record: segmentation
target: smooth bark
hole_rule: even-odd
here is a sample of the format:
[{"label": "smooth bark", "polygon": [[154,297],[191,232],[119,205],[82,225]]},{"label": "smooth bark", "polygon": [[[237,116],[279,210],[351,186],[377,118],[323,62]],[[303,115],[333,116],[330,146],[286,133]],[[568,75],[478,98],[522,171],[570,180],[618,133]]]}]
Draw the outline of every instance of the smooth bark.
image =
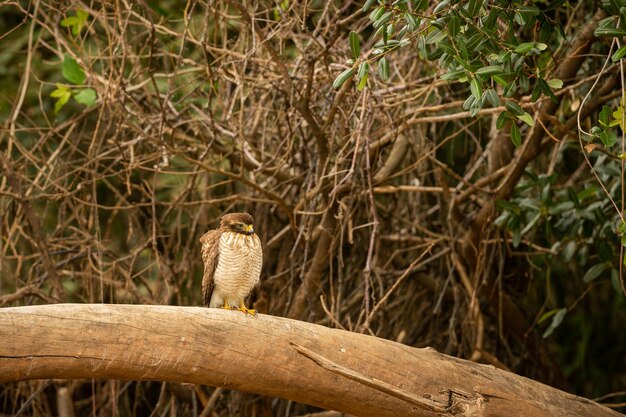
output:
[{"label": "smooth bark", "polygon": [[0,309],[0,382],[55,378],[110,378],[130,380],[161,380],[210,385],[283,398],[361,416],[584,416],[593,417],[621,415],[589,400],[569,394],[508,372],[441,354],[432,349],[418,349],[375,337],[329,328],[300,321],[264,315],[254,317],[235,311],[191,307],[88,304],[58,304]]}]

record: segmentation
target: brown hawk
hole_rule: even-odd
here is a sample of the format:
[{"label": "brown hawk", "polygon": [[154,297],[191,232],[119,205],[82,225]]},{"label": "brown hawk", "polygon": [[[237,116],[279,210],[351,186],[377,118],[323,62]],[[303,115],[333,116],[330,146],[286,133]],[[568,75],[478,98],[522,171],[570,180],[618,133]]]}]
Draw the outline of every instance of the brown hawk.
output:
[{"label": "brown hawk", "polygon": [[256,311],[246,308],[244,300],[259,281],[263,258],[260,239],[254,232],[252,215],[245,213],[230,213],[222,217],[219,229],[209,231],[200,238],[204,272],[202,283],[202,288],[204,304],[211,308],[238,309],[244,313],[256,315]]}]

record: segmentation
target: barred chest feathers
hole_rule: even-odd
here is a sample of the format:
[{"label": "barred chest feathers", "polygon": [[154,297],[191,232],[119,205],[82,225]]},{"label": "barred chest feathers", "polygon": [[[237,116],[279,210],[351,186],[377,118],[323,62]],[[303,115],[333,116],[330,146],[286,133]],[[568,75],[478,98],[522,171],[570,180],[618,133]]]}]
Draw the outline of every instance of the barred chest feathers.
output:
[{"label": "barred chest feathers", "polygon": [[229,301],[233,301],[245,298],[259,281],[263,258],[262,253],[262,248],[260,240],[256,234],[250,235],[231,232],[223,232],[219,241],[219,256],[217,265],[214,276],[215,294],[220,298],[226,297]]}]

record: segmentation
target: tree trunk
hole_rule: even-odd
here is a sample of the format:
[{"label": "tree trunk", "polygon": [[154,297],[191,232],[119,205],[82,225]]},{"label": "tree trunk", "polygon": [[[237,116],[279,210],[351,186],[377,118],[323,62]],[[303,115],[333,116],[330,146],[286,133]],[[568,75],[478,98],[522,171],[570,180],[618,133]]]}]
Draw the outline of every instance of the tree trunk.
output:
[{"label": "tree trunk", "polygon": [[616,416],[620,414],[593,402],[508,372],[441,354],[430,348],[420,349],[366,335],[328,328],[305,322],[264,315],[253,317],[234,311],[188,307],[134,305],[77,304],[58,304],[0,309],[0,382],[55,378],[110,378],[130,380],[157,380],[204,384],[283,398],[361,416],[552,416]]}]

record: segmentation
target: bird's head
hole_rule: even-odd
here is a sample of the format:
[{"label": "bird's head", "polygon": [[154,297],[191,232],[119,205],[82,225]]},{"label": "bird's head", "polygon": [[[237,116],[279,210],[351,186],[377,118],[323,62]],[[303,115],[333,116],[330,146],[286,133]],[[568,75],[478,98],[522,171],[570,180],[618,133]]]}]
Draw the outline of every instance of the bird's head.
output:
[{"label": "bird's head", "polygon": [[223,216],[221,220],[221,226],[226,229],[230,231],[243,234],[250,235],[254,234],[253,219],[251,215],[247,213],[230,213]]}]

